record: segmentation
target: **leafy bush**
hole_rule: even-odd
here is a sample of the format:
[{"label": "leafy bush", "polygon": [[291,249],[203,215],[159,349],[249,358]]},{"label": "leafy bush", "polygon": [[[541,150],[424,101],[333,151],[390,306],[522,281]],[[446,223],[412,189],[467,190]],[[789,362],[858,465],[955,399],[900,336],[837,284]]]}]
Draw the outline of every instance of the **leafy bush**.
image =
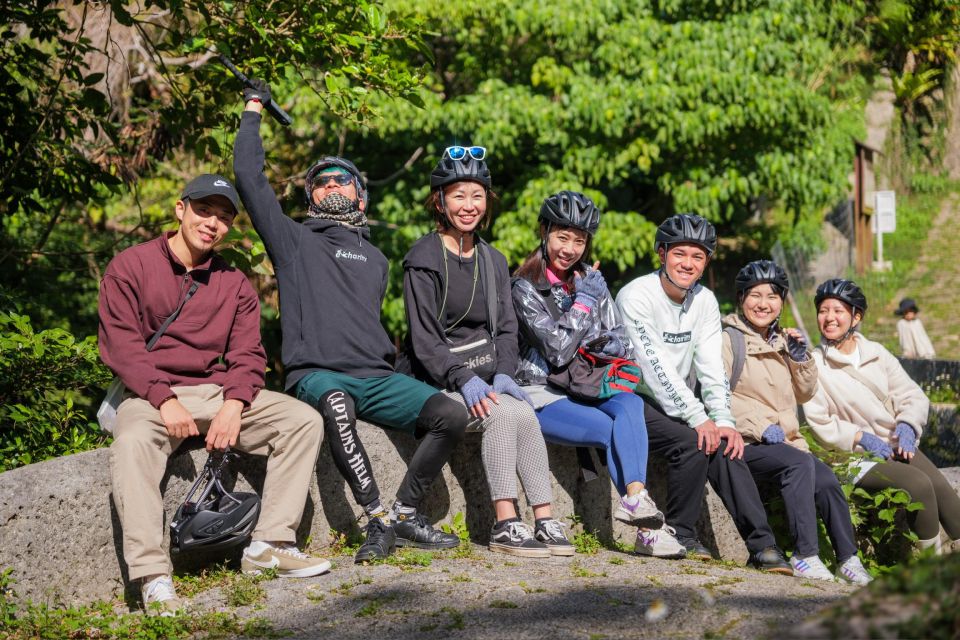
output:
[{"label": "leafy bush", "polygon": [[[814,455],[830,465],[839,480],[849,505],[861,557],[866,567],[876,573],[887,573],[907,557],[917,537],[906,525],[905,514],[924,508],[921,503],[911,502],[909,494],[902,490],[891,488],[876,492],[869,492],[853,484],[852,480],[857,474],[856,462],[860,459],[859,455],[824,449],[813,437],[806,427],[802,431]],[[792,548],[795,542],[789,537],[785,508],[782,499],[777,492],[767,505],[770,524],[784,548]],[[836,565],[833,550],[823,522],[818,520],[820,557],[829,565]]]},{"label": "leafy bush", "polygon": [[96,405],[111,377],[110,371],[100,362],[95,338],[91,336],[79,340],[63,329],[51,329],[35,333],[29,317],[12,313],[0,313],[0,471],[63,455],[97,448],[106,444],[107,438],[100,430],[94,419]]}]

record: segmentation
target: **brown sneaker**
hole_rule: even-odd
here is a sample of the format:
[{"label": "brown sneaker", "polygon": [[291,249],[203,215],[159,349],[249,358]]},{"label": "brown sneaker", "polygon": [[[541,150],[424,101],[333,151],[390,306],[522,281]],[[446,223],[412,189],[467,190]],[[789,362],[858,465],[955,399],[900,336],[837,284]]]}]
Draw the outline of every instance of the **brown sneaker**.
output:
[{"label": "brown sneaker", "polygon": [[309,555],[302,552],[295,546],[291,544],[276,546],[263,541],[253,541],[244,551],[241,561],[241,568],[244,573],[254,575],[258,574],[267,569],[276,569],[279,577],[309,577],[318,575],[328,572],[332,564],[327,560]]}]

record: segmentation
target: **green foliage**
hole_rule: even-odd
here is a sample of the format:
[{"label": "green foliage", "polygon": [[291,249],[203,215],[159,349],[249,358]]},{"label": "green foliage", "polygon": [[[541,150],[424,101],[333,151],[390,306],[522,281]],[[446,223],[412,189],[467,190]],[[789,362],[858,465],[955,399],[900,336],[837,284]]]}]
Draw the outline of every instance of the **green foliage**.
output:
[{"label": "green foliage", "polygon": [[19,607],[12,603],[14,599],[12,569],[4,569],[0,575],[0,631],[8,640],[26,640],[34,638],[102,638],[131,640],[184,639],[198,640],[236,636],[256,638],[278,638],[288,636],[288,632],[275,629],[271,623],[260,618],[242,619],[233,614],[221,612],[199,613],[186,613],[173,617],[153,617],[140,614],[116,613],[111,603],[105,602],[76,606],[29,602]]},{"label": "green foliage", "polygon": [[571,542],[578,553],[589,555],[594,555],[603,549],[603,545],[595,532],[588,531],[584,528],[581,517],[574,515],[567,518],[571,521],[572,529],[574,532],[571,538]]},{"label": "green foliage", "polygon": [[[833,638],[845,638],[857,635],[855,629],[870,629],[870,637],[895,637],[943,640],[956,638],[960,631],[957,614],[960,603],[960,554],[955,552],[941,556],[926,555],[911,563],[901,565],[877,579],[855,597],[831,607],[820,616],[823,624]],[[878,615],[878,611],[885,611],[884,615]]]},{"label": "green foliage", "polygon": [[461,544],[452,551],[453,558],[467,558],[473,556],[474,548],[471,542],[469,530],[467,526],[465,514],[462,512],[457,512],[452,518],[451,523],[445,523],[441,525],[441,530],[447,533],[458,535]]},{"label": "green foliage", "polygon": [[107,439],[93,419],[95,406],[111,376],[109,370],[100,363],[95,338],[91,336],[80,341],[61,328],[35,332],[28,317],[14,313],[0,312],[0,471],[67,454],[93,449],[103,445]]},{"label": "green foliage", "polygon": [[[96,285],[105,264],[118,250],[152,235],[170,218],[173,201],[186,180],[198,171],[225,171],[240,107],[241,84],[216,61],[216,52],[227,54],[249,75],[268,78],[274,85],[274,95],[295,118],[297,135],[308,138],[316,132],[312,113],[303,109],[304,104],[360,126],[375,115],[372,98],[385,95],[417,101],[424,47],[418,23],[371,0],[251,3],[154,0],[144,7],[137,4],[16,0],[0,5],[0,107],[5,115],[0,125],[0,284],[39,322],[88,334],[94,330]],[[156,174],[161,185],[162,221],[150,214],[151,186],[142,179]],[[104,215],[121,194],[129,208],[117,216]]]},{"label": "green foliage", "polygon": [[[851,516],[864,565],[875,574],[887,572],[908,558],[917,536],[906,525],[906,514],[924,508],[921,503],[911,501],[910,495],[903,490],[891,488],[870,492],[851,483],[858,473],[857,462],[863,457],[859,454],[851,454],[823,448],[814,438],[807,427],[801,429],[814,455],[828,463],[838,478],[849,505]],[[778,495],[770,503],[770,524],[789,549],[793,547],[792,541],[786,538],[786,517],[782,499]],[[836,561],[824,524],[819,522],[819,546],[822,559],[830,565],[835,565]]]}]

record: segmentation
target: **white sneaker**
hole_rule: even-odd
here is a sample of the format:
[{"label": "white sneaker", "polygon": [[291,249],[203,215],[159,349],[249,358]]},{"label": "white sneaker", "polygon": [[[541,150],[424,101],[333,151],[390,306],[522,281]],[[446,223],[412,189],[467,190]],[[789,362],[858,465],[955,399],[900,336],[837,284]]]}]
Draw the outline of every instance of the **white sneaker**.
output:
[{"label": "white sneaker", "polygon": [[801,558],[795,554],[790,559],[790,563],[795,577],[799,577],[833,582],[836,578],[834,576],[821,561],[818,556],[813,556],[806,558]]},{"label": "white sneaker", "polygon": [[686,549],[675,537],[676,531],[671,527],[665,524],[657,529],[638,529],[634,550],[638,554],[647,555],[660,558],[682,559],[686,557]]},{"label": "white sneaker", "polygon": [[309,577],[319,575],[329,571],[331,565],[329,561],[303,553],[295,546],[289,543],[278,547],[263,541],[253,541],[244,551],[241,561],[241,568],[244,573],[255,575],[266,569],[277,569],[277,574],[281,577]]},{"label": "white sneaker", "polygon": [[660,528],[664,523],[664,516],[650,496],[645,488],[633,496],[621,496],[618,506],[614,509],[614,518],[630,525],[648,528]]},{"label": "white sneaker", "polygon": [[853,555],[842,564],[838,570],[837,577],[841,582],[855,584],[859,586],[864,586],[870,583],[873,579],[865,568],[857,555]]},{"label": "white sneaker", "polygon": [[161,575],[149,581],[144,581],[141,586],[141,594],[144,607],[148,615],[158,615],[162,617],[170,617],[179,613],[182,608],[182,603],[177,595],[170,575]]}]

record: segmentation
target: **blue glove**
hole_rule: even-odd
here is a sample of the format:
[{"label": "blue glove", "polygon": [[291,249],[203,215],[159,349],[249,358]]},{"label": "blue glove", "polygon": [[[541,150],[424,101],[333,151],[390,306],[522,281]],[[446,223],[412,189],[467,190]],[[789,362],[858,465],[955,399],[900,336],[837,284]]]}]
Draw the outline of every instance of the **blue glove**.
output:
[{"label": "blue glove", "polygon": [[609,338],[605,345],[601,348],[600,353],[612,358],[624,358],[627,352],[627,348],[616,333],[612,331],[607,331],[602,334],[602,336]]},{"label": "blue glove", "polygon": [[468,408],[480,403],[483,399],[487,398],[488,393],[495,392],[493,388],[478,376],[474,376],[465,383],[461,388],[461,392]]},{"label": "blue glove", "polygon": [[594,307],[597,301],[608,293],[608,287],[600,271],[596,270],[591,270],[584,276],[577,274],[574,279],[576,295],[575,302],[590,308]]},{"label": "blue glove", "polygon": [[271,92],[268,83],[261,79],[251,79],[250,83],[252,86],[245,87],[243,91],[243,98],[245,103],[251,100],[256,100],[265,106],[271,101]]},{"label": "blue glove", "polygon": [[781,427],[777,425],[771,424],[765,430],[762,435],[762,440],[768,444],[777,444],[785,442],[785,434]]},{"label": "blue glove", "polygon": [[859,444],[864,450],[868,452],[884,459],[888,459],[892,456],[893,452],[892,448],[886,443],[878,437],[873,434],[866,432],[861,432],[861,438]]},{"label": "blue glove", "polygon": [[498,394],[503,394],[511,396],[519,400],[525,401],[533,407],[533,402],[529,395],[519,386],[513,378],[505,374],[499,373],[494,376],[493,383],[493,390]]},{"label": "blue glove", "polygon": [[898,422],[894,433],[898,441],[898,445],[905,453],[916,453],[916,433],[910,425],[904,422]]},{"label": "blue glove", "polygon": [[804,340],[795,338],[787,333],[786,340],[787,348],[790,358],[796,362],[800,363],[808,360],[810,356],[807,350],[807,346]]}]

